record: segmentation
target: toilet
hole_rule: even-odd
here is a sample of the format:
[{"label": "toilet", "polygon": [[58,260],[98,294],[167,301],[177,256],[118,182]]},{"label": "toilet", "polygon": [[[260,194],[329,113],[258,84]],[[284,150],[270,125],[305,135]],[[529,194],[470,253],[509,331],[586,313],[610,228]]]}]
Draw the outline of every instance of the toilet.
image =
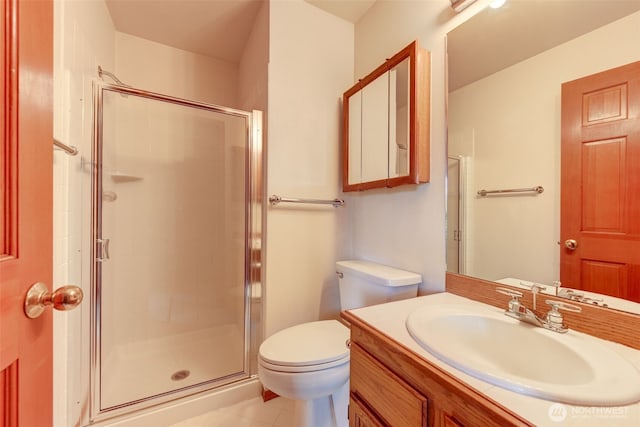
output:
[{"label": "toilet", "polygon": [[[336,320],[322,320],[298,325],[284,329],[267,338],[259,348],[258,375],[264,387],[281,396],[295,400],[295,425],[302,427],[348,427],[347,415],[349,398],[349,328]],[[336,262],[339,285],[341,308],[345,310],[415,297],[422,277],[418,274],[362,260],[349,260]]]}]

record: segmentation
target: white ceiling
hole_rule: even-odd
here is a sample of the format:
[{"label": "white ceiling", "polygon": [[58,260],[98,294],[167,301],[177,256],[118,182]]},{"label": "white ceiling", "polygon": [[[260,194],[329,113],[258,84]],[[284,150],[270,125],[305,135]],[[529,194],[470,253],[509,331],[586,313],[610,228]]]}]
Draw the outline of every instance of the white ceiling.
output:
[{"label": "white ceiling", "polygon": [[[490,74],[526,58],[614,20],[640,8],[640,0],[591,0],[587,1],[565,0],[508,0],[505,6],[498,10],[486,9],[448,34],[449,67],[457,71],[450,77],[449,86],[451,90]],[[258,12],[266,0],[105,0],[116,30],[167,45],[234,63],[238,63]],[[349,22],[355,23],[372,7],[376,0],[303,0]],[[464,58],[464,64],[475,63],[474,67],[456,66],[457,58]],[[502,46],[498,50],[491,46]]]},{"label": "white ceiling", "polygon": [[591,0],[587,1],[565,0],[507,0],[506,4],[500,9],[487,8],[447,34],[447,46],[449,74],[449,91],[454,90],[528,58],[616,20],[640,9],[640,0]]},{"label": "white ceiling", "polygon": [[[239,60],[254,23],[257,14],[265,0],[105,0],[116,30],[122,32],[170,46],[235,63]],[[355,23],[377,0],[305,0],[305,1],[347,21]]]},{"label": "white ceiling", "polygon": [[369,9],[375,2],[377,0],[305,0],[306,2],[316,6],[334,15],[353,23],[356,23]]}]

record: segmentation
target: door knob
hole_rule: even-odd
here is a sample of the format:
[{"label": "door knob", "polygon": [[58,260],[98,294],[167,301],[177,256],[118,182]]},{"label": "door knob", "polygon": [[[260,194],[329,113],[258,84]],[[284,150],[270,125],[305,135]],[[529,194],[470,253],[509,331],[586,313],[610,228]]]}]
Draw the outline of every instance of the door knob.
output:
[{"label": "door knob", "polygon": [[36,318],[40,316],[48,305],[52,305],[54,309],[64,311],[70,310],[76,307],[82,302],[83,296],[82,289],[77,286],[71,285],[64,286],[59,288],[53,292],[49,292],[48,287],[42,282],[37,282],[31,286],[26,295],[24,305],[25,314],[30,318]]},{"label": "door knob", "polygon": [[578,242],[575,240],[573,239],[569,239],[564,242],[566,248],[572,251],[576,249],[578,245]]}]

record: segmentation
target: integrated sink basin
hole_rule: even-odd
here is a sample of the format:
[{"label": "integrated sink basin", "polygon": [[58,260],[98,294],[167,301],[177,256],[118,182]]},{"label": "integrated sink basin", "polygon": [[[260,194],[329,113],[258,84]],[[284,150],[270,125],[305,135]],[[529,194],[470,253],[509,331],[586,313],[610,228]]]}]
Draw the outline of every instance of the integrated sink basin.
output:
[{"label": "integrated sink basin", "polygon": [[425,306],[415,310],[407,317],[406,326],[410,334],[418,344],[441,361],[472,376],[492,384],[518,393],[569,404],[595,406],[618,406],[640,402],[640,371],[626,359],[599,340],[590,336],[572,331],[562,334],[524,323],[506,316],[500,310],[479,304],[475,305],[454,304],[435,306]]}]

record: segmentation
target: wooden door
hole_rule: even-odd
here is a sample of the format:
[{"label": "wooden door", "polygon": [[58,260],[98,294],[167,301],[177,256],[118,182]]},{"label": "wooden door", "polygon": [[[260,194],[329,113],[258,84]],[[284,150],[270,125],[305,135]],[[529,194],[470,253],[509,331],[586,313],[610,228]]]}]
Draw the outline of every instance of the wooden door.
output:
[{"label": "wooden door", "polygon": [[561,280],[563,286],[597,292],[640,302],[640,61],[562,84],[561,208]]},{"label": "wooden door", "polygon": [[23,303],[28,287],[41,280],[51,286],[52,274],[52,61],[53,55],[52,0],[0,0],[1,79],[0,90],[3,101],[0,148],[0,427],[46,427],[52,425],[52,316],[50,308],[38,319],[28,319],[23,310]]}]

